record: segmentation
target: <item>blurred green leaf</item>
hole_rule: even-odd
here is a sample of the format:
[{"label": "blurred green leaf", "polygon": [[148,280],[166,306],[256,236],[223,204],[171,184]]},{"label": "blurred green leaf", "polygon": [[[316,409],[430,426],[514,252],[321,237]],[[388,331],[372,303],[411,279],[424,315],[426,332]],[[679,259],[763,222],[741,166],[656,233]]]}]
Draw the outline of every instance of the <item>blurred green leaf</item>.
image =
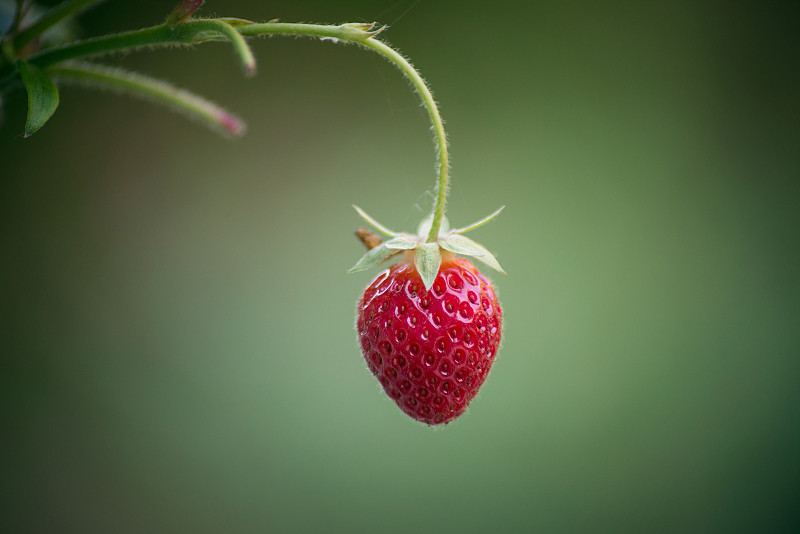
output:
[{"label": "blurred green leaf", "polygon": [[28,111],[24,136],[28,137],[42,127],[53,114],[58,106],[59,102],[59,97],[57,88],[53,81],[39,69],[20,59],[18,63],[20,74],[28,94]]}]

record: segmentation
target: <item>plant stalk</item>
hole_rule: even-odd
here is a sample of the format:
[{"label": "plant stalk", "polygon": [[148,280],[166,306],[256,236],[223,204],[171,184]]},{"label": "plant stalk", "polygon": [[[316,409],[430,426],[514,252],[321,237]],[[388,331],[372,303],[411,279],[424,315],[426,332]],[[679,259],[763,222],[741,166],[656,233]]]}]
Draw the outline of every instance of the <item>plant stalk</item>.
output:
[{"label": "plant stalk", "polygon": [[426,240],[427,243],[437,242],[440,227],[445,210],[449,179],[449,158],[446,134],[443,123],[437,105],[429,88],[415,68],[399,53],[384,43],[375,39],[369,39],[357,43],[380,54],[396,65],[411,82],[421,99],[428,112],[433,127],[435,148],[438,156],[438,173],[436,189],[436,197],[433,210],[434,215],[429,233]]},{"label": "plant stalk", "polygon": [[[177,44],[195,44],[206,41],[226,38],[231,41],[247,72],[252,73],[255,64],[247,46],[238,36],[251,37],[267,35],[296,35],[347,41],[352,42],[378,53],[399,68],[410,81],[428,112],[434,133],[434,143],[438,161],[438,172],[432,224],[425,242],[430,243],[436,242],[445,211],[449,177],[449,158],[447,140],[443,122],[434,98],[426,83],[411,63],[398,52],[383,42],[373,37],[384,28],[371,31],[374,25],[360,24],[325,25],[271,22],[232,26],[220,20],[206,19],[190,19],[185,22],[172,26],[164,24],[122,33],[92,38],[58,47],[44,50],[27,58],[30,64],[42,69],[64,61],[97,56],[145,47],[166,46]],[[8,77],[14,73],[10,65],[0,70],[0,89],[9,84]],[[87,5],[94,2],[78,0],[70,6]]]}]

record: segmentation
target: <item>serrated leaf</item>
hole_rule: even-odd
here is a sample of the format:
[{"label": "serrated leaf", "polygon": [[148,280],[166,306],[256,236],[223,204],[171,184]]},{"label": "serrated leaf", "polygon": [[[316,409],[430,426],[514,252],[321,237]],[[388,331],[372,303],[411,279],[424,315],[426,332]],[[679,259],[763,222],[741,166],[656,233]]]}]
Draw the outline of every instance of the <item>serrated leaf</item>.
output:
[{"label": "serrated leaf", "polygon": [[53,81],[39,69],[23,60],[19,60],[18,65],[21,77],[28,93],[28,110],[24,137],[28,137],[42,127],[53,114],[59,105],[59,97],[57,88]]},{"label": "serrated leaf", "polygon": [[365,270],[375,266],[387,259],[397,252],[386,247],[385,243],[384,243],[368,251],[352,268],[347,271],[350,273],[357,272]]},{"label": "serrated leaf", "polygon": [[[431,213],[422,220],[419,224],[417,228],[417,235],[421,237],[426,238],[430,231],[433,219],[433,213]],[[439,235],[440,236],[446,235],[450,230],[450,225],[447,217],[443,214],[440,226]]]},{"label": "serrated leaf", "polygon": [[394,237],[401,235],[397,232],[394,232],[388,229],[367,214],[359,207],[353,204],[352,206],[362,218],[375,228],[386,235]]},{"label": "serrated leaf", "polygon": [[395,250],[410,250],[415,248],[418,246],[418,242],[404,236],[399,236],[389,240],[384,243],[387,248]]},{"label": "serrated leaf", "polygon": [[424,243],[418,245],[416,249],[416,256],[415,265],[427,290],[430,290],[437,276],[441,263],[441,252],[437,243]]},{"label": "serrated leaf", "polygon": [[479,227],[489,222],[502,212],[505,207],[506,206],[502,206],[494,212],[488,216],[465,227],[453,230],[452,233],[464,233]]},{"label": "serrated leaf", "polygon": [[440,246],[446,250],[466,256],[473,257],[500,272],[505,273],[493,254],[481,245],[470,239],[460,234],[452,234],[439,242]]}]

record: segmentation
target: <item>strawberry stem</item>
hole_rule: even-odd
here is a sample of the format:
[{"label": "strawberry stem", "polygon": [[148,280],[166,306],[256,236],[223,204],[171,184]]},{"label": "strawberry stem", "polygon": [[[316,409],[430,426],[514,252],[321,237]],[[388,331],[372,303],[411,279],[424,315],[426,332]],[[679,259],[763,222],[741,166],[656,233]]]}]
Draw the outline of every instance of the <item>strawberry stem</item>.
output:
[{"label": "strawberry stem", "polygon": [[428,112],[434,131],[434,143],[438,158],[438,176],[436,188],[436,198],[434,206],[432,223],[426,240],[429,244],[437,241],[445,209],[449,178],[449,157],[445,129],[437,105],[429,88],[423,79],[410,62],[399,53],[381,41],[370,38],[358,43],[362,46],[369,48],[380,54],[396,65],[411,82],[421,99]]},{"label": "strawberry stem", "polygon": [[[231,42],[248,75],[255,72],[255,61],[249,47],[243,38],[267,35],[297,35],[352,42],[376,52],[397,66],[410,81],[428,112],[434,133],[434,144],[438,162],[436,193],[431,226],[426,239],[427,243],[436,243],[444,215],[449,177],[449,157],[445,130],[437,105],[426,83],[411,63],[398,52],[383,42],[374,38],[386,27],[375,28],[374,24],[355,23],[338,25],[326,25],[272,22],[232,24],[222,19],[190,19],[183,21],[173,21],[174,25],[164,24],[123,33],[92,38],[41,51],[29,57],[29,63],[39,68],[46,68],[66,61],[149,47],[189,44],[225,39]],[[25,43],[38,30],[68,14],[79,11],[101,0],[74,0],[55,11],[29,30],[18,35],[13,44]],[[0,93],[14,82],[14,68],[12,64],[0,65]]]}]

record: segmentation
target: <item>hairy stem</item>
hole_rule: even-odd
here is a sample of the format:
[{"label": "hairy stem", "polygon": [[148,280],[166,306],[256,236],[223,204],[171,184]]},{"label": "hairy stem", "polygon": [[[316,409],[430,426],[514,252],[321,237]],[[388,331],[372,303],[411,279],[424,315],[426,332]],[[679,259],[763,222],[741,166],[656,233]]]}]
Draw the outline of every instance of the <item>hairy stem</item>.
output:
[{"label": "hairy stem", "polygon": [[449,177],[449,159],[446,135],[441,117],[436,103],[430,90],[425,82],[416,70],[403,56],[383,42],[373,39],[368,39],[357,44],[375,51],[388,59],[398,67],[411,82],[426,107],[433,127],[435,146],[438,156],[438,176],[436,188],[436,197],[433,212],[433,218],[430,230],[426,240],[427,243],[432,243],[437,240],[445,208]]},{"label": "hairy stem", "polygon": [[166,45],[191,42],[189,37],[177,27],[173,29],[165,24],[117,34],[92,38],[44,50],[28,58],[29,63],[41,68],[45,68],[62,61],[103,55],[115,52],[134,49],[147,46]]},{"label": "hairy stem", "polygon": [[122,33],[92,38],[43,51],[28,58],[30,63],[40,68],[45,68],[56,63],[67,60],[97,56],[145,47],[167,46],[177,44],[195,44],[214,38],[210,34],[221,35],[232,41],[239,56],[246,68],[255,63],[248,46],[240,34],[231,26],[219,20],[194,20],[172,27],[165,24]]},{"label": "hairy stem", "polygon": [[211,102],[190,92],[163,81],[144,75],[115,68],[89,63],[69,62],[49,68],[46,73],[60,80],[105,89],[117,91],[165,105],[177,111],[196,118],[213,129],[229,136],[241,136],[245,129],[244,123],[231,113]]},{"label": "hairy stem", "polygon": [[[251,76],[255,74],[256,68],[256,62],[252,52],[249,46],[242,35],[231,25],[219,20],[198,20],[189,23],[195,34],[203,31],[218,32],[230,40],[245,70],[246,75]],[[187,24],[181,25],[186,26]]]},{"label": "hairy stem", "polygon": [[[189,19],[185,22],[172,26],[165,24],[119,34],[97,37],[42,51],[28,58],[30,64],[40,68],[46,68],[67,60],[97,56],[144,47],[167,46],[177,44],[193,44],[223,38],[231,41],[248,74],[255,70],[255,62],[251,52],[243,38],[267,35],[296,35],[349,41],[376,52],[398,67],[409,80],[425,106],[433,127],[435,148],[438,159],[438,172],[432,224],[425,242],[432,243],[437,240],[445,210],[449,176],[449,159],[446,135],[443,122],[432,94],[426,83],[410,62],[394,49],[373,37],[383,29],[373,30],[373,24],[357,24],[327,25],[271,22],[265,23],[250,23],[234,26],[220,20]],[[11,73],[6,66],[5,72],[0,68],[0,90]],[[78,75],[77,70],[61,70],[62,75]],[[89,0],[76,0],[72,5],[89,5]],[[82,75],[87,78],[90,74],[84,65]]]}]

